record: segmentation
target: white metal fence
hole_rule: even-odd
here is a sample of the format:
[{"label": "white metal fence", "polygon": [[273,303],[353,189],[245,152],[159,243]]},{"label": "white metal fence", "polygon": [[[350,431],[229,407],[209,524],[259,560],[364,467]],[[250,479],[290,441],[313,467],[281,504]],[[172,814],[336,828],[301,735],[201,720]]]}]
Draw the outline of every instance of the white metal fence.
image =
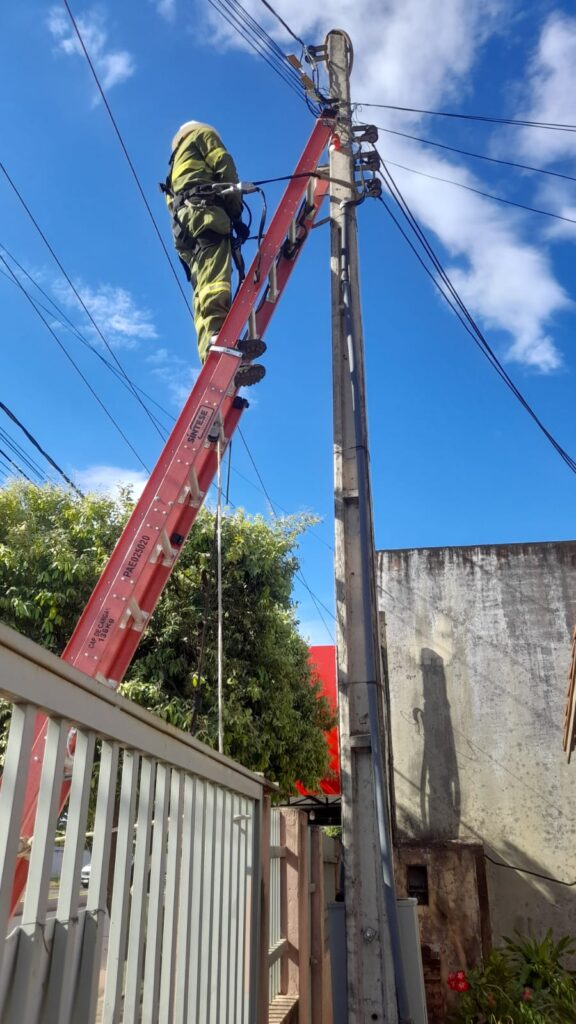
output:
[{"label": "white metal fence", "polygon": [[[227,1024],[256,1024],[258,1009],[260,853],[264,792],[263,780],[149,714],[0,624],[0,695],[14,704],[0,795],[0,1020],[26,1024],[116,1022]],[[28,762],[39,707],[49,718],[38,804],[24,900],[12,922],[9,918],[10,896],[19,843]],[[58,805],[71,726],[77,730],[67,820],[58,822]],[[59,888],[51,888],[50,877],[55,835],[66,829]],[[80,876],[87,832],[93,833],[90,878],[87,895],[81,893]],[[274,936],[280,927],[279,912],[274,911]],[[273,884],[279,899],[279,873]]]}]

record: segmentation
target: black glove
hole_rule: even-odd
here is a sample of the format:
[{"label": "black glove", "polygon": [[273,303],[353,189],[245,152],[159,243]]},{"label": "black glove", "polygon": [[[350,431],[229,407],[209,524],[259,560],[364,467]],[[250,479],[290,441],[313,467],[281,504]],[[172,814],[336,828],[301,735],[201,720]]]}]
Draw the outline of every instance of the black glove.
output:
[{"label": "black glove", "polygon": [[249,226],[245,224],[240,220],[236,220],[233,225],[235,234],[240,244],[242,244],[249,238],[250,234],[250,230]]}]

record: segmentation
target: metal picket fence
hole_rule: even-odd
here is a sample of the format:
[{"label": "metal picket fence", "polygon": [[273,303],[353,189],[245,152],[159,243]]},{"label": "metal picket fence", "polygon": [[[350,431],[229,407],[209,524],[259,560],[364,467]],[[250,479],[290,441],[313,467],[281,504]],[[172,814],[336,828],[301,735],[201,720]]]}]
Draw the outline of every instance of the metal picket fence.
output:
[{"label": "metal picket fence", "polygon": [[[0,793],[0,937],[0,1008],[0,1020],[36,1024],[40,1022],[178,1024],[256,1024],[259,1012],[261,845],[266,787],[264,780],[137,707],[0,624],[0,696],[13,704]],[[28,763],[39,708],[49,717],[33,842],[27,852],[20,847],[20,829]],[[30,856],[24,900],[13,919],[9,918],[11,887],[17,857],[24,851]],[[70,797],[66,816],[58,821],[59,794],[71,745],[74,749]],[[51,880],[54,843],[58,832],[65,832],[61,871],[57,886]],[[81,873],[87,834],[92,835],[88,893],[81,893]],[[280,909],[270,910],[271,940],[280,932]],[[279,873],[273,884],[275,908],[279,898]]]}]

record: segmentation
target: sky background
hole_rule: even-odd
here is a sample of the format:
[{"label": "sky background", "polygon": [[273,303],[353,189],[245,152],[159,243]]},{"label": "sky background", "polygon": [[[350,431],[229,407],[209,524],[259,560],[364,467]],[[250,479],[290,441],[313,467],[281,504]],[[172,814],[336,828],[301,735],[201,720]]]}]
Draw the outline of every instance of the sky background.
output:
[{"label": "sky background", "polygon": [[[576,479],[492,370],[436,291],[379,203],[369,201],[358,210],[376,545],[383,548],[573,539]],[[1,158],[117,357],[135,382],[175,417],[199,367],[192,323],[61,4],[29,0],[2,8],[0,42]],[[233,153],[243,180],[290,174],[313,126],[307,106],[236,36],[206,0],[140,0],[95,4],[71,3],[167,247],[171,250],[170,224],[156,183],[165,177],[172,134],[191,117],[214,124]],[[576,124],[576,21],[572,4],[486,0],[336,0],[277,0],[276,8],[307,43],[321,43],[330,27],[346,28],[354,43],[353,100]],[[392,165],[392,173],[507,370],[563,446],[576,457],[574,248],[576,224],[522,211]],[[314,512],[322,521],[301,542],[303,576],[322,603],[333,609],[333,522],[329,239],[327,227],[314,231],[268,332],[267,377],[249,396],[251,405],[241,424],[260,474],[278,510]],[[120,481],[142,485],[146,472],[12,280],[0,275],[2,358],[0,396],[81,488],[110,488]],[[363,120],[460,148],[576,176],[576,134],[405,114],[363,106],[357,113]],[[378,148],[387,160],[576,220],[576,181],[521,171],[463,157],[382,132]],[[0,174],[0,253],[30,290],[35,290],[10,260],[14,256],[71,319],[91,347],[110,357],[4,176]],[[147,467],[153,467],[163,444],[141,408],[90,349],[57,322],[52,310],[47,319]],[[232,450],[231,500],[253,514],[271,512],[247,453],[238,439]],[[330,642],[314,602],[299,583],[296,593],[302,630],[314,643]],[[244,4],[288,52],[299,52],[258,0]],[[0,427],[31,452],[17,428],[0,413]],[[270,214],[281,194],[277,185],[266,188]]]}]

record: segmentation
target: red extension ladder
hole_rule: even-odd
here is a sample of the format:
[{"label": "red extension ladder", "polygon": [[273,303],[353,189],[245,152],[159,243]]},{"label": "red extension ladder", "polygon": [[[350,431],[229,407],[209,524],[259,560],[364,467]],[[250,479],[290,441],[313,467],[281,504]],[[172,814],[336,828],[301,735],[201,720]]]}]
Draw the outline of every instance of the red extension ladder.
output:
[{"label": "red extension ladder", "polygon": [[[328,178],[316,175],[319,162],[335,128],[334,117],[319,117],[255,258],[238,291],[218,339],[218,349],[210,353],[143,492],[61,658],[114,690],[119,686],[190,531],[216,471],[218,436],[223,452],[247,404],[238,394],[234,382],[240,355],[235,346],[247,325],[250,336],[262,338],[328,190]],[[33,833],[46,732],[46,718],[38,713],[30,763],[21,829],[22,850]],[[12,911],[18,902],[26,882],[28,867],[26,854],[17,859],[12,898]],[[63,781],[61,810],[68,798],[69,782]]]}]

